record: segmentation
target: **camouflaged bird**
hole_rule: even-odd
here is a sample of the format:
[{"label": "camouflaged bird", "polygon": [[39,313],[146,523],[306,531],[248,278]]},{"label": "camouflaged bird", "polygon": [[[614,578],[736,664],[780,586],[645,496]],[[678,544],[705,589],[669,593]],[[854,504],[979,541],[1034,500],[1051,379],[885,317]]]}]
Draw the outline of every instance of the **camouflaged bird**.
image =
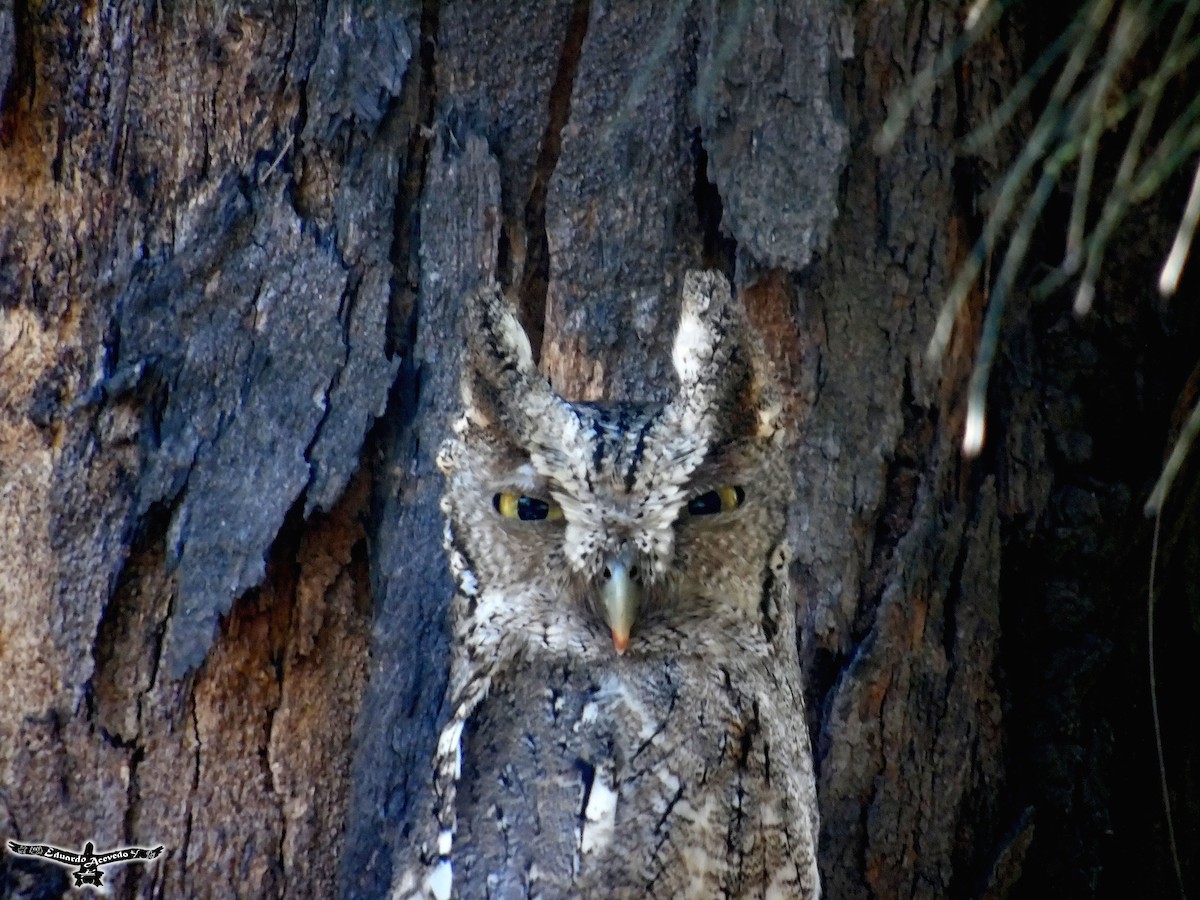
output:
[{"label": "camouflaged bird", "polygon": [[465,412],[438,458],[444,476],[445,543],[458,590],[452,606],[452,665],[446,705],[453,712],[438,741],[429,827],[394,880],[392,897],[818,897],[817,808],[784,540],[790,486],[780,408],[760,347],[719,272],[687,274],[673,357],[679,388],[661,405],[569,403],[557,395],[535,366],[527,338],[497,287],[487,287],[470,298],[462,389]]}]

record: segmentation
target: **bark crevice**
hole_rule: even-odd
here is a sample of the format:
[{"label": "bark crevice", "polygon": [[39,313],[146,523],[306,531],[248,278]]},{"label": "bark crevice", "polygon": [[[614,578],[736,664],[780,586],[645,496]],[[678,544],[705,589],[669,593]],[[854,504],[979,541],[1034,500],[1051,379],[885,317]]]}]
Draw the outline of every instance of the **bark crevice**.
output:
[{"label": "bark crevice", "polygon": [[[549,94],[545,128],[540,141],[523,216],[526,254],[515,290],[521,321],[530,340],[535,362],[540,359],[546,314],[546,297],[550,276],[551,257],[546,224],[546,204],[549,185],[561,155],[563,130],[569,121],[576,74],[578,70],[591,13],[591,0],[572,0],[572,5],[553,82]],[[501,269],[500,276],[503,281],[506,274]]]}]

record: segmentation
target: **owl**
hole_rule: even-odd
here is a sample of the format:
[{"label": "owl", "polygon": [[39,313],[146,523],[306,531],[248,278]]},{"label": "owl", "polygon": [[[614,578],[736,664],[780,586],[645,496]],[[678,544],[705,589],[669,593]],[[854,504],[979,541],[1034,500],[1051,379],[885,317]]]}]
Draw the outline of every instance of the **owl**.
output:
[{"label": "owl", "polygon": [[571,403],[557,395],[535,366],[527,337],[496,286],[470,297],[462,389],[465,412],[437,460],[445,479],[445,544],[458,589],[452,604],[452,662],[446,702],[450,715],[437,743],[428,829],[393,883],[392,897],[714,897],[817,898],[820,892],[815,850],[818,817],[784,538],[790,483],[780,408],[763,353],[723,274],[688,272],[672,357],[679,384],[666,404]]}]

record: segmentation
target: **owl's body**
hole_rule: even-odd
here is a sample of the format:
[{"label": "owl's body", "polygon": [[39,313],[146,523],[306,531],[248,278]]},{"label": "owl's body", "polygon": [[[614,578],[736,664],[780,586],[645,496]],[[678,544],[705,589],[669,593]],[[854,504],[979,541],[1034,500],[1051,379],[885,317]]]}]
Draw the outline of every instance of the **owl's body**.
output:
[{"label": "owl's body", "polygon": [[397,879],[393,896],[532,897],[818,897],[816,802],[783,540],[789,482],[776,406],[763,360],[721,275],[690,272],[673,356],[680,383],[676,397],[661,406],[571,404],[556,396],[533,365],[527,340],[496,290],[472,297],[468,353],[463,382],[466,413],[438,461],[446,476],[446,544],[459,589],[453,608],[453,658],[448,700],[452,711],[435,759],[436,833],[421,849],[420,860]]}]

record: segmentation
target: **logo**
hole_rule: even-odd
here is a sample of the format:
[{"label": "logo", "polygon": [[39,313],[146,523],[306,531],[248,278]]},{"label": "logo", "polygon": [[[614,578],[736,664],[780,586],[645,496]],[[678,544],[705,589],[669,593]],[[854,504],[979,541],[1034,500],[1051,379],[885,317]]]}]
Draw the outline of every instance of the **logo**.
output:
[{"label": "logo", "polygon": [[102,887],[103,874],[101,867],[118,863],[156,859],[164,848],[160,845],[152,849],[133,847],[116,849],[100,854],[94,853],[93,842],[86,842],[82,854],[49,845],[22,844],[9,840],[8,845],[11,852],[17,855],[41,857],[74,869],[75,887],[87,886]]}]

